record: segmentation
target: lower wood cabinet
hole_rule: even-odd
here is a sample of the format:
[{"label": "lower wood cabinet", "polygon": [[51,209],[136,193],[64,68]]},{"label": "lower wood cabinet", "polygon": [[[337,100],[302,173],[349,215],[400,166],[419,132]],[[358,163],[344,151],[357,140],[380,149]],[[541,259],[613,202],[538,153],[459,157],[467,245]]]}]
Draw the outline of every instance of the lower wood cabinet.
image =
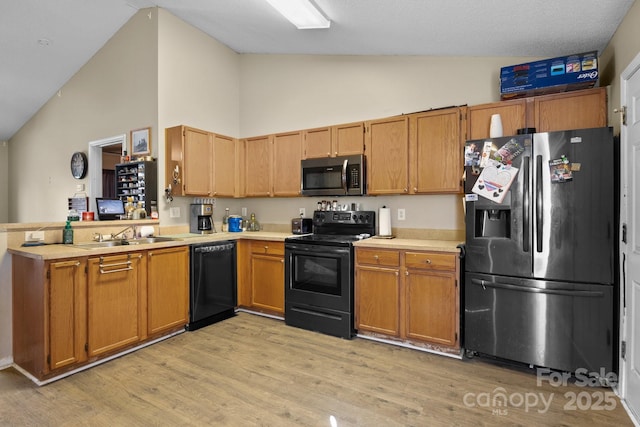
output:
[{"label": "lower wood cabinet", "polygon": [[182,329],[187,322],[188,308],[188,246],[122,253],[102,256],[89,256],[48,261],[12,254],[13,330],[13,362],[39,380],[48,379],[174,331]]},{"label": "lower wood cabinet", "polygon": [[86,284],[84,278],[85,263],[77,260],[65,260],[63,261],[49,263],[47,270],[49,278],[49,283],[45,292],[48,296],[49,307],[48,318],[49,351],[47,367],[53,370],[86,360],[87,356],[85,351],[86,327]]},{"label": "lower wood cabinet", "polygon": [[147,251],[147,331],[150,336],[174,329],[182,327],[188,323],[189,299],[189,248],[185,246],[171,248],[152,250]]},{"label": "lower wood cabinet", "polygon": [[240,240],[238,244],[238,303],[240,307],[279,316],[284,316],[284,242],[254,240],[250,241]]},{"label": "lower wood cabinet", "polygon": [[356,328],[359,333],[370,333],[389,338],[458,350],[460,346],[459,337],[460,319],[459,304],[459,264],[457,254],[453,253],[363,248],[356,248],[355,288]]},{"label": "lower wood cabinet", "polygon": [[143,255],[140,251],[126,254],[93,258],[88,259],[88,357],[98,356],[140,341],[145,333],[143,325],[143,296],[144,270],[141,264],[143,260]]}]

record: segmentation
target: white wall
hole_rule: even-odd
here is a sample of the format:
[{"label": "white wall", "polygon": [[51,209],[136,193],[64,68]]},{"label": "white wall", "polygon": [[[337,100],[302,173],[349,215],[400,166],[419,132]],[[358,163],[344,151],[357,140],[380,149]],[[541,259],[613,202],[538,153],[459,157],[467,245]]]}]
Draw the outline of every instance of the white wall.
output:
[{"label": "white wall", "polygon": [[9,212],[8,208],[9,192],[9,180],[8,157],[9,145],[7,141],[0,141],[0,223],[5,223],[9,221]]},{"label": "white wall", "polygon": [[149,19],[149,10],[140,11],[127,22],[88,63],[83,66],[20,130],[10,141],[9,162],[9,222],[59,222],[65,220],[68,208],[67,198],[73,196],[77,183],[84,183],[87,189],[89,182],[88,178],[77,182],[70,174],[70,158],[74,151],[88,152],[88,142],[124,133],[128,135],[130,130],[150,126],[152,130],[152,146],[154,155],[157,151],[157,142],[153,140],[158,131],[157,116],[157,14],[153,8]]},{"label": "white wall", "polygon": [[[240,87],[239,56],[230,49],[198,30],[159,8],[158,61],[158,122],[161,129],[178,125],[186,125],[234,137],[239,134],[239,95]],[[188,224],[188,208],[193,198],[176,198],[170,205],[160,196],[158,207],[163,225]],[[160,149],[158,175],[160,191],[163,195],[165,182],[164,159],[164,130],[157,135]],[[169,207],[179,207],[182,215],[178,218],[169,218]]]},{"label": "white wall", "polygon": [[477,104],[499,100],[499,71],[502,66],[531,60],[533,58],[490,58],[371,56],[251,55],[241,55],[241,83],[240,116],[242,137],[378,118],[454,105]]}]

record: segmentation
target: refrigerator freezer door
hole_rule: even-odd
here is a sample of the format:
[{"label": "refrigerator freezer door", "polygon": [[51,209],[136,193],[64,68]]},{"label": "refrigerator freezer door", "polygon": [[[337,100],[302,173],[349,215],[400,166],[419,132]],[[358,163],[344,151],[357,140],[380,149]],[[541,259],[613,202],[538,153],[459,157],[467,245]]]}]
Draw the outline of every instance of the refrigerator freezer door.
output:
[{"label": "refrigerator freezer door", "polygon": [[592,372],[599,372],[602,367],[606,373],[613,371],[613,347],[615,340],[613,322],[613,285],[592,285],[511,278],[467,273],[465,277],[465,305],[464,348],[484,354],[532,365],[572,372],[579,368],[585,368]]},{"label": "refrigerator freezer door", "polygon": [[[614,215],[615,208],[614,167],[614,150],[611,127],[536,134],[533,140],[533,246],[533,274],[535,278],[590,283],[612,284],[614,280],[614,253],[616,226]],[[566,159],[566,164],[571,176],[562,176],[557,172],[560,167],[552,163],[562,164],[562,159]]]},{"label": "refrigerator freezer door", "polygon": [[[476,201],[466,201],[466,250],[465,267],[466,271],[525,277],[531,277],[532,273],[532,208],[531,187],[533,182],[531,162],[532,135],[521,135],[517,136],[474,141],[469,141],[466,146],[473,145],[481,147],[486,143],[492,143],[494,153],[514,140],[525,149],[511,161],[512,166],[518,168],[517,175],[503,200],[501,204],[480,196]],[[478,177],[480,169],[466,165],[465,193],[469,194]]]}]

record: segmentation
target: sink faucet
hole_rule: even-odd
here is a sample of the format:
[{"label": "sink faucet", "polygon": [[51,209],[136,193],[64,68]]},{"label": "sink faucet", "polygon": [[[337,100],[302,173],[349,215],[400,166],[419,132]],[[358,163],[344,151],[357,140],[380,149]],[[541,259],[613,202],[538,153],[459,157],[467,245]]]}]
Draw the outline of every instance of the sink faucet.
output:
[{"label": "sink faucet", "polygon": [[133,230],[133,236],[135,239],[136,235],[136,227],[134,226],[129,226],[117,233],[112,233],[111,236],[112,239],[116,239],[117,237],[122,235],[122,239],[125,239],[124,233],[129,230]]}]

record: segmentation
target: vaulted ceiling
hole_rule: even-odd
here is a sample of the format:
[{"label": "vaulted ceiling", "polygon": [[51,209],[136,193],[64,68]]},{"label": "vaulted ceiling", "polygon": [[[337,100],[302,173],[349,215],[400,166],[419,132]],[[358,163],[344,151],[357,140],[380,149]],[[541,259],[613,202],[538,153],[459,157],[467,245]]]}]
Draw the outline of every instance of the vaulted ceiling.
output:
[{"label": "vaulted ceiling", "polygon": [[99,50],[138,9],[158,6],[205,32],[238,53],[355,55],[512,56],[551,57],[604,49],[634,0],[436,0],[314,0],[315,4],[331,22],[330,29],[298,30],[263,0],[20,0],[2,2],[0,8],[0,141],[7,140]]}]

